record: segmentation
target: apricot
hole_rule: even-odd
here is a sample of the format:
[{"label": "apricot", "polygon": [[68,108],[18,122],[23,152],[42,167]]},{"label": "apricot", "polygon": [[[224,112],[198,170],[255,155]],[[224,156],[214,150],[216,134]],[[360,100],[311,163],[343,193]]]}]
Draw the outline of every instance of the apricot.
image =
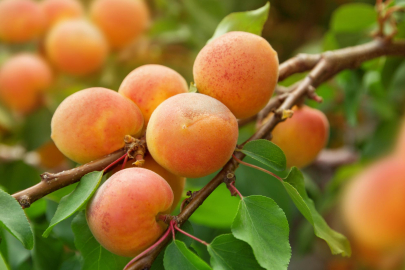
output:
[{"label": "apricot", "polygon": [[35,151],[38,153],[40,160],[40,165],[46,168],[52,169],[62,165],[66,160],[65,156],[63,155],[52,141],[49,141],[43,145],[38,149]]},{"label": "apricot", "polygon": [[[143,168],[150,170],[156,173],[166,180],[170,186],[173,192],[174,197],[172,207],[168,210],[163,213],[169,214],[173,212],[176,208],[182,197],[183,192],[185,186],[186,178],[174,175],[165,169],[156,162],[149,154],[144,157],[145,162]],[[131,168],[136,166],[132,164],[131,159],[130,161],[126,163],[125,168]],[[120,170],[121,166],[118,166],[111,172],[114,173]]]},{"label": "apricot", "polygon": [[82,4],[77,0],[45,0],[41,2],[41,7],[46,17],[47,21],[47,29],[59,22],[63,20],[77,18],[84,16],[84,10]]},{"label": "apricot", "polygon": [[114,91],[103,88],[96,87],[86,89],[75,93],[64,100],[58,107],[53,116],[51,123],[52,132],[51,137],[60,151],[66,156],[77,163],[86,163],[111,153],[123,147],[125,135],[129,135],[138,136],[142,129],[143,125],[143,118],[139,109],[133,102]]},{"label": "apricot", "polygon": [[0,70],[0,99],[2,103],[11,109],[24,114],[30,112],[40,105],[41,94],[52,84],[52,71],[48,64],[41,58],[34,54],[22,53],[13,56],[4,63]]},{"label": "apricot", "polygon": [[110,45],[114,49],[119,49],[127,45],[132,41],[141,35],[146,28],[149,22],[149,11],[147,6],[143,0],[95,0],[90,7],[90,15],[92,20],[104,33]]},{"label": "apricot", "polygon": [[188,92],[188,86],[186,80],[179,74],[175,71],[167,67],[159,65],[144,65],[133,70],[123,81],[118,92],[136,103],[142,112],[145,120],[145,127],[149,121],[151,115],[158,105],[168,98],[177,94]]},{"label": "apricot", "polygon": [[208,95],[217,99],[226,105],[237,118],[247,118],[256,114],[266,105],[272,95],[278,79],[278,68],[279,64],[277,54],[266,40],[259,36],[244,32],[230,32],[218,38],[204,47],[199,53],[195,61],[193,69],[194,79],[199,92]]},{"label": "apricot", "polygon": [[0,40],[12,43],[20,43],[29,41],[36,38],[41,34],[45,24],[44,16],[40,7],[35,1],[29,0],[2,0],[0,3]]},{"label": "apricot", "polygon": [[350,182],[343,193],[341,210],[344,222],[350,234],[355,241],[361,245],[376,251],[388,251],[393,252],[396,250],[405,248],[405,174],[405,168],[403,160],[399,157],[391,156],[378,161],[368,167]]},{"label": "apricot", "polygon": [[87,75],[100,69],[106,59],[108,52],[108,45],[103,35],[95,26],[84,20],[76,19],[78,20],[67,20],[58,24],[50,30],[45,42],[45,47],[47,55],[52,63],[60,70],[73,75]]},{"label": "apricot", "polygon": [[293,109],[294,113],[292,117],[281,123],[276,126],[272,133],[273,137],[272,141],[283,150],[287,160],[287,167],[295,166],[299,168],[305,167],[313,161],[321,150],[325,147],[329,136],[329,124],[325,115],[321,111],[305,106],[299,108],[295,107]]},{"label": "apricot", "polygon": [[115,254],[122,256],[133,257],[137,255],[154,243],[164,231],[167,225],[158,219],[160,215],[171,207],[173,200],[173,193],[168,183],[159,175],[149,170],[141,168],[130,168],[119,171],[108,179],[98,190],[88,205],[86,214],[89,227],[96,240],[106,249]]},{"label": "apricot", "polygon": [[172,173],[176,175],[193,178],[202,177],[214,172],[221,168],[230,158],[235,148],[238,136],[238,125],[235,117],[226,106],[217,100],[205,95],[193,93],[185,93],[176,95],[166,100],[159,105],[152,114],[148,126],[146,133],[146,139],[149,151],[153,158],[163,167]]}]

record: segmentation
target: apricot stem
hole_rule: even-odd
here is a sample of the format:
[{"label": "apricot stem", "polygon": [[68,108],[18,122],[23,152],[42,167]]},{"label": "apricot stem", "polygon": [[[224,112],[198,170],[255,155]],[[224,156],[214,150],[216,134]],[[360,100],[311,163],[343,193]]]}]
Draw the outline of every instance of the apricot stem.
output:
[{"label": "apricot stem", "polygon": [[122,160],[127,157],[128,154],[126,152],[125,154],[116,160],[106,167],[103,171],[104,173],[108,171],[108,170],[114,166]]},{"label": "apricot stem", "polygon": [[182,230],[177,226],[178,225],[174,223],[174,227],[173,225],[174,229],[175,229],[185,235],[207,246],[209,245],[209,244],[202,240]]},{"label": "apricot stem", "polygon": [[283,182],[283,179],[275,174],[269,171],[262,168],[248,163],[243,161],[238,158],[233,154],[232,153],[233,158],[239,163],[256,169],[264,172],[276,178],[280,181]]}]

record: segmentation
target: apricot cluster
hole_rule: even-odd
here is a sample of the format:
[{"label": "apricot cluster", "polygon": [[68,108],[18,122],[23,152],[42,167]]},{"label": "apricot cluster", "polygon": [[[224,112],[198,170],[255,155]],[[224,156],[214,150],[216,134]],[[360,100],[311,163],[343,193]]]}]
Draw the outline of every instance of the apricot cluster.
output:
[{"label": "apricot cluster", "polygon": [[[172,69],[158,65],[146,65],[133,70],[123,81],[117,92],[102,88],[91,88],[80,91],[66,98],[56,110],[52,120],[52,139],[61,152],[71,159],[79,163],[85,163],[101,157],[123,147],[125,134],[137,137],[145,136],[148,150],[145,159],[144,168],[137,168],[128,162],[122,170],[117,168],[111,172],[112,176],[102,185],[87,207],[87,218],[90,229],[98,241],[108,250],[121,256],[135,256],[151,245],[162,233],[166,226],[162,221],[164,215],[172,212],[180,201],[185,183],[185,177],[195,178],[205,176],[222,168],[231,157],[238,139],[238,128],[237,117],[248,117],[256,113],[267,103],[271,96],[278,78],[278,56],[264,38],[252,34],[240,32],[232,32],[224,35],[205,47],[200,53],[194,66],[194,74],[198,90],[202,93],[188,93],[187,83],[183,77]],[[91,9],[96,18],[109,11],[105,6],[110,0],[99,0]],[[114,24],[113,16],[109,22],[102,23],[105,32]],[[118,9],[129,1],[119,0],[115,8]],[[112,39],[118,32],[112,34],[107,38]],[[116,46],[125,43],[124,38]],[[63,27],[63,23],[56,27]]]}]

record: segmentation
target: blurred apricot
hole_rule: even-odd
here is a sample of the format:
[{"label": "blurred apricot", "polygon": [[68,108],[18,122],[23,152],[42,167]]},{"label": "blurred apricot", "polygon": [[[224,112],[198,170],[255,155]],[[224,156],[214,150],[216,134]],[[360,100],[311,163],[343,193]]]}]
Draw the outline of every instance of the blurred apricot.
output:
[{"label": "blurred apricot", "polygon": [[67,20],[60,23],[53,27],[47,37],[45,45],[47,55],[52,63],[60,70],[73,75],[87,75],[101,69],[101,68],[105,61],[108,53],[108,44],[100,30],[90,23],[84,20],[77,19],[75,20]]},{"label": "blurred apricot", "polygon": [[29,41],[39,36],[43,31],[45,24],[44,16],[42,10],[36,2],[31,0],[2,0],[0,3],[0,40],[12,43],[21,43]]},{"label": "blurred apricot", "polygon": [[47,29],[59,22],[63,20],[77,18],[84,16],[84,10],[83,6],[81,2],[77,0],[45,0],[41,2],[41,7],[46,17],[47,23]]},{"label": "blurred apricot", "polygon": [[93,21],[104,33],[110,45],[114,49],[119,49],[127,45],[132,41],[141,35],[146,28],[149,22],[149,11],[146,3],[142,0],[95,0],[90,7],[90,16]]},{"label": "blurred apricot", "polygon": [[39,155],[40,159],[40,165],[46,168],[52,169],[61,165],[66,161],[66,157],[63,155],[52,141],[49,141],[43,145],[36,151]]}]

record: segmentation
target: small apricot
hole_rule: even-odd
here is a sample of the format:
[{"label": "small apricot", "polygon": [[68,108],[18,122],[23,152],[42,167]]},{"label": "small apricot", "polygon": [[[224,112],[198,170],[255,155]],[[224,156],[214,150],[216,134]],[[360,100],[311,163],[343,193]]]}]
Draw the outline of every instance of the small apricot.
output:
[{"label": "small apricot", "polygon": [[272,95],[278,79],[278,68],[279,64],[277,54],[270,45],[264,38],[250,33],[242,32],[229,32],[216,39],[204,47],[199,53],[195,61],[193,69],[194,79],[199,92],[208,95],[217,99],[226,105],[237,118],[247,118],[256,114],[266,105]]},{"label": "small apricot", "polygon": [[46,17],[47,21],[47,28],[51,27],[57,23],[63,20],[77,18],[84,16],[84,9],[82,3],[77,0],[45,0],[41,2],[41,7]]},{"label": "small apricot", "polygon": [[238,135],[238,125],[235,117],[226,106],[219,101],[206,95],[194,93],[185,93],[176,95],[166,100],[160,104],[152,114],[148,126],[146,133],[146,139],[149,151],[153,158],[164,168],[176,175],[193,178],[202,177],[219,170],[230,158],[236,146]]},{"label": "small apricot", "polygon": [[139,109],[133,102],[114,91],[104,88],[96,87],[86,89],[73,94],[64,100],[58,107],[53,116],[51,123],[52,132],[51,136],[57,147],[65,156],[78,163],[86,163],[111,153],[123,147],[125,135],[129,135],[138,136],[142,130],[143,124],[143,119],[142,114]]},{"label": "small apricot", "polygon": [[87,207],[86,216],[89,227],[96,240],[105,248],[111,252],[120,256],[133,257],[137,255],[153,244],[168,226],[159,219],[160,215],[171,207],[173,200],[173,193],[168,183],[159,175],[149,170],[141,168],[130,168],[119,171],[112,176],[99,188]]},{"label": "small apricot", "polygon": [[123,81],[118,92],[136,103],[142,112],[145,120],[145,127],[149,121],[151,115],[158,105],[168,98],[177,94],[188,92],[188,86],[186,80],[179,74],[175,71],[167,67],[159,65],[144,65],[133,70]]}]

